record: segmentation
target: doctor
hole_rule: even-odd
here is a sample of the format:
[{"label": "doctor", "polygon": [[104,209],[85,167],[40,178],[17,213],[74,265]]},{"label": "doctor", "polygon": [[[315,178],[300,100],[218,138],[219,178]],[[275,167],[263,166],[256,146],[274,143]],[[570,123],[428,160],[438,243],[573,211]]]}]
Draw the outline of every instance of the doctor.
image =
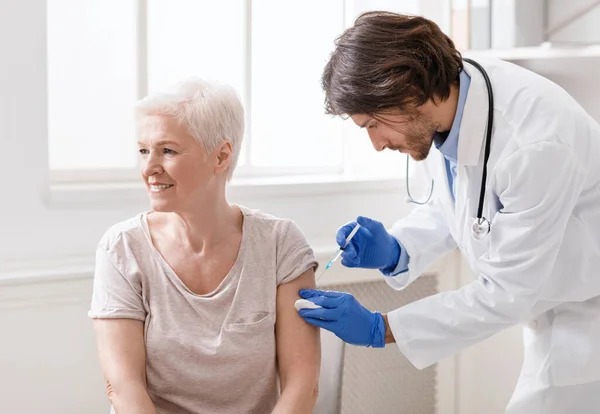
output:
[{"label": "doctor", "polygon": [[[520,378],[506,412],[524,414],[600,413],[600,127],[571,96],[553,82],[512,64],[492,59],[478,59],[473,64],[462,58],[451,41],[431,20],[382,12],[364,13],[339,39],[323,74],[327,113],[347,117],[366,130],[376,151],[397,150],[425,163],[436,183],[432,199],[387,230],[378,220],[358,216],[359,230],[341,256],[343,266],[379,269],[391,288],[403,290],[447,251],[458,247],[477,277],[459,290],[432,295],[383,315],[365,309],[350,294],[304,289],[299,294],[322,308],[299,310],[305,321],[331,331],[348,343],[378,348],[392,342],[420,370],[516,324],[524,324],[525,359]],[[351,222],[338,229],[337,241],[340,246],[357,222]]]}]

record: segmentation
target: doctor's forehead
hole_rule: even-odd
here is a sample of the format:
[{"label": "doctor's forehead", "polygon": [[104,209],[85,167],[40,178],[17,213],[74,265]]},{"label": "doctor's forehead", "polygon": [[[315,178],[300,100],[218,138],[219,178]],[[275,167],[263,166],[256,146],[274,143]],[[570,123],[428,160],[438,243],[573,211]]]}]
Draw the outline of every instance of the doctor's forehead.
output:
[{"label": "doctor's forehead", "polygon": [[370,115],[366,114],[355,114],[350,116],[350,117],[356,125],[362,128],[363,128],[374,118]]}]

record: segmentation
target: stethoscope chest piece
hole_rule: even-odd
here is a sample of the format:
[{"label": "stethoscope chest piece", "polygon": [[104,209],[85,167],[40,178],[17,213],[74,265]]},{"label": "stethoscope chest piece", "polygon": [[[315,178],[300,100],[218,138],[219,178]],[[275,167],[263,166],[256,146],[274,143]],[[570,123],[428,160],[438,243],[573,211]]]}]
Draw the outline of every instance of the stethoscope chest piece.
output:
[{"label": "stethoscope chest piece", "polygon": [[472,223],[471,232],[473,238],[479,241],[484,239],[490,231],[491,227],[490,222],[483,217],[481,218],[475,218]]}]

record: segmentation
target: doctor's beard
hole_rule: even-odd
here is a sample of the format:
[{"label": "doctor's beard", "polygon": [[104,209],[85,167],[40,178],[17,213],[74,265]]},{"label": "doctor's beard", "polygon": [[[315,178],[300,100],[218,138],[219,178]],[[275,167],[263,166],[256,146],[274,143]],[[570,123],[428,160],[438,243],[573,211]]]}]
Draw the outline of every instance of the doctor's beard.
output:
[{"label": "doctor's beard", "polygon": [[429,117],[419,112],[417,115],[408,122],[406,124],[402,131],[397,130],[404,135],[406,144],[402,146],[388,146],[389,149],[400,151],[408,154],[416,161],[421,161],[427,158],[432,145],[434,135],[438,127]]}]

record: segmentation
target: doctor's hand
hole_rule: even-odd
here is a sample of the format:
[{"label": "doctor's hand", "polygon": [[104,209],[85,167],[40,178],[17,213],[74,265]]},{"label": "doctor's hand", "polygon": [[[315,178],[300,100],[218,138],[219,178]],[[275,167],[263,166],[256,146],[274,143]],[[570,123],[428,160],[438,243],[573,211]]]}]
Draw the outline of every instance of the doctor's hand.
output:
[{"label": "doctor's hand", "polygon": [[351,222],[339,228],[336,235],[336,240],[339,246],[343,247],[346,239],[357,223],[361,226],[341,255],[342,259],[342,264],[347,267],[355,267],[386,270],[392,271],[397,265],[400,255],[400,247],[398,241],[389,233],[381,222],[371,219],[367,217],[359,216],[356,222]]},{"label": "doctor's hand", "polygon": [[377,312],[372,312],[363,307],[352,295],[340,292],[326,291],[307,289],[303,289],[298,293],[302,297],[322,307],[315,309],[304,308],[299,311],[299,315],[307,322],[313,325],[329,330],[345,342],[355,345],[380,348],[385,346],[385,323],[382,315]]}]

